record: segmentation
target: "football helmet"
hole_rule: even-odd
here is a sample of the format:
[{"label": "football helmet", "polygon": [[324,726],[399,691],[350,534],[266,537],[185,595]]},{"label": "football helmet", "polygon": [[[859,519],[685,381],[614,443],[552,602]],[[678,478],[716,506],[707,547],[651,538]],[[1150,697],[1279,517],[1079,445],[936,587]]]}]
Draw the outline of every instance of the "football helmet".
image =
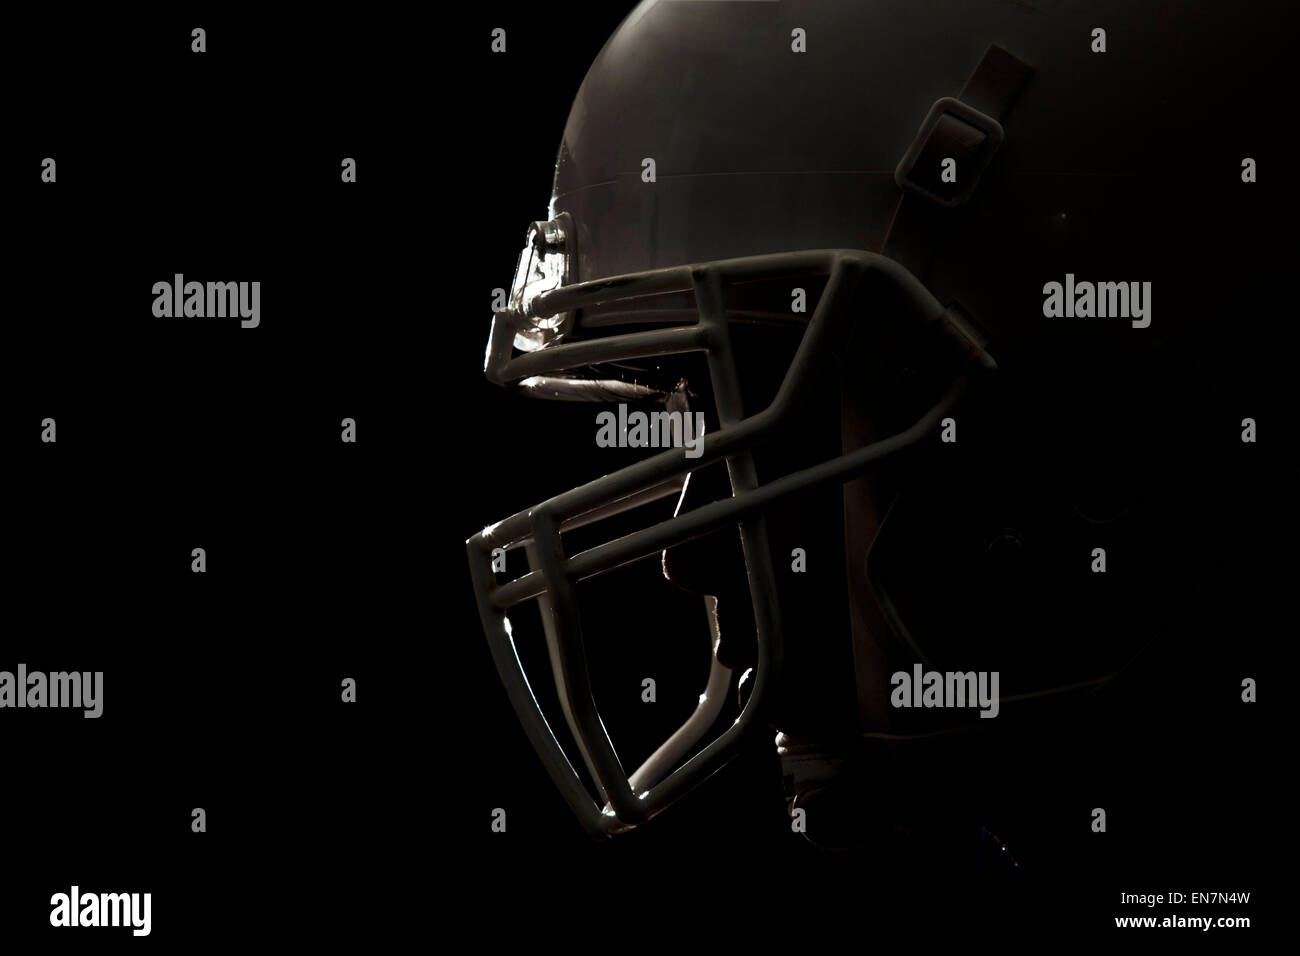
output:
[{"label": "football helmet", "polygon": [[[602,442],[556,453],[590,457],[593,478],[485,527],[467,541],[473,586],[492,656],[530,742],[587,831],[608,836],[649,820],[719,769],[754,731],[775,732],[792,804],[805,805],[866,751],[962,738],[1049,713],[1112,680],[1161,632],[1163,610],[1180,585],[1179,553],[1195,531],[1177,517],[1202,447],[1211,383],[1262,314],[1251,279],[1281,262],[1279,252],[1245,241],[1265,203],[1253,181],[1282,129],[1249,64],[1271,55],[1265,24],[1281,7],[1093,0],[784,0],[778,3],[645,0],[629,14],[600,52],[576,95],[559,148],[547,219],[529,225],[508,299],[492,317],[485,377],[529,400],[585,402],[608,413],[614,438],[637,445],[629,407],[661,410],[639,434],[646,458],[601,476]],[[711,665],[695,714],[634,767],[624,763],[601,716],[587,656],[595,637],[583,631],[580,584],[639,561],[703,601]],[[895,675],[916,668],[1001,675],[996,721],[969,711],[899,707]],[[539,612],[559,713],[546,714],[517,647],[510,614],[532,602]],[[511,554],[526,557],[528,570],[507,574]]]}]

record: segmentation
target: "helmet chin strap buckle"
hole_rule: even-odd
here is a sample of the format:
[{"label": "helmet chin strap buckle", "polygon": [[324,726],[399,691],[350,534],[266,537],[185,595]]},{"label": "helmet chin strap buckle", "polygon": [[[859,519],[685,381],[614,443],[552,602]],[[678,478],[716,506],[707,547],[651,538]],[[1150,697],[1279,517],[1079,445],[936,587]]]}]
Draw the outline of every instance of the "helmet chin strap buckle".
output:
[{"label": "helmet chin strap buckle", "polygon": [[947,227],[954,208],[966,205],[1004,140],[1003,120],[1034,72],[1032,67],[1000,46],[990,45],[958,97],[942,97],[932,105],[916,136],[895,169],[894,179],[903,190],[880,252],[898,262],[919,278],[923,278],[934,246]]},{"label": "helmet chin strap buckle", "polygon": [[933,104],[913,141],[895,170],[895,179],[899,186],[910,189],[942,206],[960,206],[969,199],[1004,138],[1001,121],[1033,73],[1033,68],[1000,46],[990,45],[958,98],[944,97]]},{"label": "helmet chin strap buckle", "polygon": [[996,119],[955,98],[945,96],[933,104],[916,137],[895,170],[895,180],[899,186],[912,190],[940,205],[950,207],[964,204],[974,191],[984,170],[988,167],[1004,138],[1003,128]]}]

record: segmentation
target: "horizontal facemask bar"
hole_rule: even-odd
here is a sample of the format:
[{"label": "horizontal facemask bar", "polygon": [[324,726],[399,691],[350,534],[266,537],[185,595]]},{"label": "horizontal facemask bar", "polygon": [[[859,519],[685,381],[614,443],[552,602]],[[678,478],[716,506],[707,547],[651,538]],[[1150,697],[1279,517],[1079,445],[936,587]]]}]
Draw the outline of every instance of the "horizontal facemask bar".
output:
[{"label": "horizontal facemask bar", "polygon": [[[886,458],[918,445],[955,405],[966,383],[963,376],[926,415],[900,434],[759,487],[750,452],[755,445],[796,424],[807,397],[807,381],[838,353],[859,310],[851,307],[862,282],[880,281],[922,323],[945,320],[944,309],[908,271],[882,256],[850,250],[825,250],[728,260],[592,281],[542,294],[533,302],[536,311],[582,309],[589,302],[691,288],[699,308],[699,324],[554,346],[510,359],[514,316],[496,315],[485,372],[502,385],[523,377],[603,362],[697,350],[706,351],[721,428],[704,436],[701,457],[686,459],[682,449],[673,449],[548,500],[484,530],[467,542],[481,615],[497,666],[525,729],[551,775],[589,832],[608,834],[646,820],[718,769],[733,754],[779,669],[782,654],[774,574],[760,513],[775,501],[819,484],[851,480]],[[758,650],[754,688],[737,722],[646,793],[634,793],[594,706],[573,589],[574,582],[615,568],[730,524],[739,526],[754,608]],[[722,282],[817,273],[831,275],[778,394],[766,410],[744,419],[721,296]],[[564,554],[559,533],[565,522],[645,502],[647,493],[666,493],[690,471],[725,458],[732,481],[732,496],[569,557]],[[504,609],[531,598],[541,601],[553,670],[568,722],[586,765],[607,803],[604,809],[593,804],[538,708],[510,639]],[[492,550],[526,542],[532,571],[500,586],[489,568]],[[952,321],[942,322],[982,368],[993,368],[992,359]]]},{"label": "horizontal facemask bar", "polygon": [[[816,358],[825,359],[846,323],[834,327],[824,319],[823,305],[842,293],[843,272],[852,269],[860,276],[869,270],[882,272],[907,294],[906,304],[925,321],[936,321],[945,315],[942,307],[914,277],[892,261],[869,253],[846,250],[825,250],[726,260],[700,266],[686,266],[588,282],[540,296],[538,307],[583,308],[579,289],[601,302],[607,295],[623,298],[638,294],[697,287],[697,300],[701,299],[699,286],[705,274],[727,280],[758,276],[794,276],[829,271],[833,273],[780,391],[768,409],[704,438],[703,455],[684,464],[681,450],[670,450],[627,468],[547,501],[561,522],[684,473],[724,458],[769,429],[797,424],[797,412],[806,392],[800,388]],[[504,385],[523,377],[604,362],[709,349],[710,326],[704,323],[558,346],[508,359],[512,328],[499,314],[493,324],[493,343],[485,370],[490,380]],[[491,527],[495,547],[509,547],[528,536],[527,510]],[[995,367],[990,356],[962,339],[985,368]],[[964,334],[955,324],[946,321],[944,326],[956,336]],[[505,358],[497,356],[497,344],[503,345]],[[558,304],[553,296],[566,295]],[[845,270],[834,268],[841,261]]]},{"label": "horizontal facemask bar", "polygon": [[[759,513],[784,497],[830,483],[844,483],[860,476],[886,458],[912,447],[937,428],[942,418],[956,406],[963,383],[958,383],[929,412],[905,431],[863,447],[849,454],[772,481],[747,494],[709,503],[684,514],[572,556],[562,563],[563,570],[577,580],[608,571],[701,536]],[[547,587],[539,572],[533,571],[497,588],[492,597],[493,604],[504,609],[543,593]],[[710,461],[706,436],[704,457],[691,461],[687,468],[699,467],[698,461]],[[527,511],[509,520],[527,517]]]},{"label": "horizontal facemask bar", "polygon": [[[510,358],[517,330],[552,315],[655,294],[696,291],[697,309],[699,271],[704,265],[675,267],[589,281],[546,292],[530,300],[528,312],[522,315],[506,312],[495,314],[484,368],[489,381],[504,385],[528,377],[605,362],[620,361],[709,349],[701,325],[693,324],[552,346]],[[711,274],[732,282],[830,274],[841,250],[815,250],[719,261],[708,265]]]}]

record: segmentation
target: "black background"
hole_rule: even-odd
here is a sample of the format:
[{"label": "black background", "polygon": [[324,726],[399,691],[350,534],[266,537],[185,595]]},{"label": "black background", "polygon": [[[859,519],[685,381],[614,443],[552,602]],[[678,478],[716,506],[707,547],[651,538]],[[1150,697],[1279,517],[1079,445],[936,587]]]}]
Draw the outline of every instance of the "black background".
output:
[{"label": "black background", "polygon": [[[821,854],[791,832],[762,747],[651,825],[605,845],[588,843],[529,748],[490,662],[469,588],[462,541],[479,528],[590,476],[567,473],[562,449],[590,426],[530,409],[480,376],[493,288],[509,285],[526,224],[544,218],[557,144],[574,91],[626,5],[493,5],[415,15],[376,8],[273,17],[216,7],[174,7],[163,13],[28,16],[10,22],[5,186],[8,240],[3,380],[7,486],[3,669],[105,671],[104,716],[91,722],[70,711],[5,710],[0,717],[0,942],[42,936],[41,945],[198,947],[264,939],[336,943],[409,938],[417,946],[465,931],[486,946],[602,938],[628,945],[678,939],[692,927],[721,938],[818,942],[932,930],[943,914],[974,939],[998,942],[1024,922],[1072,935],[1108,921],[1122,888],[1244,888],[1265,896],[1280,762],[1268,729],[1280,715],[1267,679],[1282,629],[1263,609],[1275,559],[1269,452],[1228,439],[1191,480],[1205,487],[1206,575],[1188,585],[1189,640],[1179,655],[1146,661],[1149,680],[1170,690],[1149,724],[1092,723],[1045,740],[1040,763],[1016,769],[1020,797],[1002,809],[1028,868],[1011,880],[882,871],[869,856]],[[153,319],[151,285],[178,272],[196,280],[262,281],[262,322]],[[152,891],[153,936],[135,940],[127,930],[51,930],[49,896],[76,883],[87,891]],[[1208,698],[1211,676],[1256,673],[1264,690],[1255,708]],[[695,696],[701,674],[690,670],[660,693],[678,701]],[[1104,842],[1086,828],[1096,805],[1114,808]],[[341,157],[357,159],[358,184],[339,182]],[[38,181],[43,156],[58,160],[58,184]],[[58,419],[58,444],[38,441],[43,417]],[[357,419],[358,443],[339,442],[339,420]],[[191,548],[207,548],[208,573],[190,573]],[[490,30],[507,29],[508,54],[490,53]],[[339,702],[342,678],[358,680],[358,703]],[[208,53],[190,53],[192,27],[207,29]],[[207,809],[208,833],[190,832],[191,808]],[[928,914],[921,923],[884,900],[907,900]],[[494,807],[508,809],[508,833],[489,831]],[[1226,394],[1245,394],[1246,382],[1216,382]]]}]

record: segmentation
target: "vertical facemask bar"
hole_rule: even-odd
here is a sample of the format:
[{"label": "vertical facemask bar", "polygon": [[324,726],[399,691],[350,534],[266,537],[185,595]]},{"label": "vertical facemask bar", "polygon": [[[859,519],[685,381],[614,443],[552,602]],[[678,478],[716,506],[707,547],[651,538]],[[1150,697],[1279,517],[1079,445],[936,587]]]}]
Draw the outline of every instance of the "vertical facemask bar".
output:
[{"label": "vertical facemask bar", "polygon": [[564,564],[564,555],[555,517],[545,506],[533,511],[533,554],[548,585],[549,609],[547,635],[548,648],[565,717],[600,792],[622,823],[634,824],[644,821],[644,813],[634,794],[598,713],[593,695],[573,582]]},{"label": "vertical facemask bar", "polygon": [[[608,797],[600,783],[596,761],[580,729],[578,717],[571,702],[572,685],[562,664],[564,651],[559,635],[554,605],[551,599],[551,591],[547,590],[536,598],[541,618],[547,651],[563,717],[573,736],[584,764],[592,778],[596,780],[602,796],[608,803]],[[530,541],[524,548],[530,569],[541,570],[541,564],[536,543]]]},{"label": "vertical facemask bar", "polygon": [[[757,647],[754,686],[737,721],[654,789],[644,799],[651,813],[673,802],[721,768],[739,746],[745,732],[761,711],[770,687],[776,681],[784,662],[784,642],[776,590],[776,578],[763,517],[759,515],[741,520],[739,527],[755,622]],[[741,395],[723,307],[719,276],[697,272],[695,290],[702,324],[708,331],[710,377],[714,387],[719,417],[724,427],[738,424],[743,418]],[[809,331],[841,321],[845,303],[842,259],[835,259],[822,297],[815,309]],[[726,458],[732,482],[733,499],[755,491],[759,485],[751,451],[747,449]],[[796,375],[805,371],[811,351],[800,349],[780,391],[788,395],[787,386]]]},{"label": "vertical facemask bar", "polygon": [[[756,633],[757,656],[754,688],[739,717],[731,726],[645,796],[651,812],[668,805],[718,771],[740,745],[744,733],[765,698],[766,688],[773,682],[783,659],[783,643],[776,601],[775,575],[769,552],[764,519],[760,515],[740,522],[739,529],[752,602]],[[723,306],[720,277],[716,271],[700,270],[694,274],[694,288],[701,324],[707,331],[707,359],[718,417],[723,430],[738,425],[744,416],[739,383]],[[747,449],[725,457],[734,499],[757,489],[757,474],[751,451]]]},{"label": "vertical facemask bar", "polygon": [[[532,691],[514,645],[505,613],[486,600],[479,599],[480,615],[494,662],[512,705],[519,716],[526,735],[551,778],[587,832],[594,836],[603,836],[618,828],[612,818],[603,816],[591,800],[577,773],[557,741]],[[480,536],[468,540],[471,575],[476,590],[480,596],[490,594],[495,584],[489,557],[482,549]]]},{"label": "vertical facemask bar", "polygon": [[[723,430],[737,426],[744,418],[740,387],[725,314],[719,269],[700,268],[692,272],[693,289],[707,348],[706,356],[718,419]],[[740,522],[740,532],[754,608],[759,664],[756,674],[765,686],[772,682],[772,671],[780,665],[781,655],[772,651],[782,646],[779,614],[775,613],[775,579],[768,549],[764,522],[761,516]],[[647,804],[652,810],[667,803],[717,770],[737,745],[748,720],[737,722],[681,769],[686,773],[675,773],[645,796]],[[747,449],[725,457],[734,498],[757,489],[758,481],[752,453]],[[716,656],[716,599],[710,598],[710,628],[715,640],[707,698],[723,674]],[[701,725],[691,740],[683,740],[671,752],[675,762],[699,741],[707,727]],[[762,698],[757,681],[754,692],[746,702],[745,714],[756,711]],[[671,738],[659,751],[665,751],[676,741]]]}]

